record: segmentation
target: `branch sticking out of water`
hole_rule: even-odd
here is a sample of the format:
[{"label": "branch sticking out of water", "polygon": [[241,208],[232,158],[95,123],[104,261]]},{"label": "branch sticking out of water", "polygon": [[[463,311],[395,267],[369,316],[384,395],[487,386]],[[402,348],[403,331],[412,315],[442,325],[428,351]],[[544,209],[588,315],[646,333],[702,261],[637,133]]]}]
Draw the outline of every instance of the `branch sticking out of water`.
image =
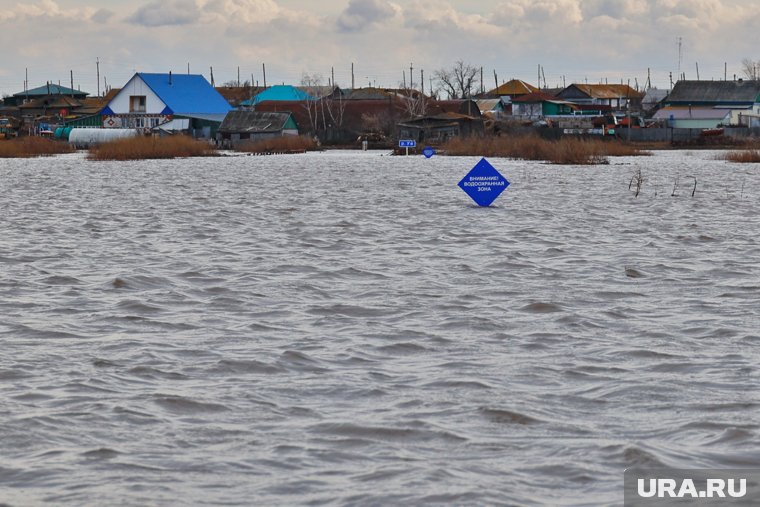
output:
[{"label": "branch sticking out of water", "polygon": [[694,176],[690,176],[688,177],[694,178],[694,185],[693,190],[691,196],[692,197],[694,197],[696,191],[697,185],[697,178]]},{"label": "branch sticking out of water", "polygon": [[676,196],[676,192],[678,185],[678,178],[676,178],[674,182],[673,190],[671,194],[672,198],[674,196]]}]

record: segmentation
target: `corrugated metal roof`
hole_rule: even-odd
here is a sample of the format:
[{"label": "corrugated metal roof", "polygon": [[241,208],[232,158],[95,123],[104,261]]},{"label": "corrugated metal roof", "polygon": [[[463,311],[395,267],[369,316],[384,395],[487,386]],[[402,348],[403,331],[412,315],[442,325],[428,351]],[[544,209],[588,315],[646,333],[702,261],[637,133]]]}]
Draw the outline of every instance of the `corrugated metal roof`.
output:
[{"label": "corrugated metal roof", "polygon": [[46,85],[25,91],[20,92],[13,95],[15,97],[23,98],[27,96],[65,95],[84,96],[89,95],[89,93],[50,83],[49,85]]},{"label": "corrugated metal roof", "polygon": [[293,86],[287,85],[277,85],[270,87],[254,96],[253,99],[241,102],[241,105],[248,106],[257,104],[261,102],[270,101],[294,101],[313,100],[313,97],[301,90]]},{"label": "corrugated metal roof", "polygon": [[672,114],[673,119],[678,120],[694,119],[701,120],[713,119],[718,120],[724,119],[731,114],[730,110],[722,109],[717,109],[709,107],[665,107],[656,112],[652,119],[670,119]]},{"label": "corrugated metal roof", "polygon": [[603,99],[636,98],[642,98],[644,94],[627,85],[621,84],[585,84],[573,83],[566,89],[573,87],[592,98]]},{"label": "corrugated metal roof", "polygon": [[228,102],[210,85],[202,75],[184,74],[138,73],[138,75],[151,89],[171,110],[173,114],[212,113],[225,113],[232,109]]},{"label": "corrugated metal roof", "polygon": [[501,103],[502,105],[501,99],[479,99],[475,101],[479,108],[481,112],[492,111],[498,108],[501,109]]},{"label": "corrugated metal roof", "polygon": [[677,81],[667,100],[668,103],[718,103],[722,102],[743,103],[755,103],[760,95],[760,81],[688,81]]},{"label": "corrugated metal roof", "polygon": [[538,91],[540,92],[535,92],[518,97],[515,98],[511,101],[515,102],[528,103],[533,103],[549,101],[555,101],[558,99],[556,97],[547,93]]},{"label": "corrugated metal roof", "polygon": [[506,95],[510,96],[519,95],[523,95],[534,92],[539,91],[538,88],[528,83],[518,79],[513,79],[488,92],[489,95]]},{"label": "corrugated metal roof", "polygon": [[271,112],[251,111],[233,110],[227,114],[219,128],[219,132],[233,132],[238,133],[249,132],[277,132],[282,130],[292,114],[288,112]]}]

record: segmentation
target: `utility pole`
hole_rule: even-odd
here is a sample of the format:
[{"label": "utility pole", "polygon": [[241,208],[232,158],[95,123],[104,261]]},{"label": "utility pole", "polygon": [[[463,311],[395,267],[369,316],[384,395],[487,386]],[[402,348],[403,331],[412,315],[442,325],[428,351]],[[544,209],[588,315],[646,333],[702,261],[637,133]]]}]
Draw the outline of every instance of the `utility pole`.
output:
[{"label": "utility pole", "polygon": [[421,81],[420,80],[421,86],[421,92],[424,96],[424,69],[420,69]]},{"label": "utility pole", "polygon": [[100,58],[96,57],[96,64],[97,84],[97,92],[98,98],[100,95],[100,84],[99,65],[99,59]]},{"label": "utility pole", "polygon": [[542,65],[538,64],[537,71],[537,77],[538,83],[537,81],[538,87],[540,90],[541,88],[541,66]]},{"label": "utility pole", "polygon": [[210,76],[211,86],[214,87],[214,80],[213,71],[213,67],[210,67]]},{"label": "utility pole", "polygon": [[331,85],[333,88],[337,85],[335,85],[334,71],[334,67],[331,67]]},{"label": "utility pole", "polygon": [[352,61],[351,66],[351,85],[352,91],[355,87],[355,81],[354,68],[354,64]]},{"label": "utility pole", "polygon": [[187,73],[189,76],[190,72],[190,64],[188,61],[187,66]]},{"label": "utility pole", "polygon": [[724,81],[727,81],[727,62],[724,62]]},{"label": "utility pole", "polygon": [[[495,85],[495,89],[498,89],[498,79],[497,74],[495,68],[493,71],[494,75]],[[498,92],[499,91],[495,92],[498,93]]]},{"label": "utility pole", "polygon": [[405,71],[402,71],[403,79],[403,88],[405,89],[407,88],[406,85]]},{"label": "utility pole", "polygon": [[696,73],[697,79],[699,82],[700,78],[699,75],[699,71],[698,62],[695,62],[696,68]]},{"label": "utility pole", "polygon": [[265,63],[262,63],[263,79],[263,83],[265,90],[267,87],[266,80],[266,76]]},{"label": "utility pole", "polygon": [[71,93],[72,99],[73,97],[74,92],[73,89],[73,70],[70,70],[70,74],[71,90],[72,90]]},{"label": "utility pole", "polygon": [[483,72],[483,68],[481,65],[480,70],[480,76],[481,90],[481,94],[484,93],[484,87]]},{"label": "utility pole", "polygon": [[237,70],[237,86],[239,89],[240,85],[240,68],[238,65]]}]

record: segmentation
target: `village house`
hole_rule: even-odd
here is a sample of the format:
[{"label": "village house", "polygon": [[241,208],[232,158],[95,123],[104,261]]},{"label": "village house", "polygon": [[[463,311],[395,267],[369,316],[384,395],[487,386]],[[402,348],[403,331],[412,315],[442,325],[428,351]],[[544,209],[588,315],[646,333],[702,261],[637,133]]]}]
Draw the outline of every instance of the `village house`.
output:
[{"label": "village house", "polygon": [[[151,129],[163,126],[165,130],[184,130],[192,132],[195,137],[210,138],[232,107],[202,75],[182,74],[160,73],[136,73],[106,106],[101,112],[103,128],[134,128]],[[175,123],[171,126],[167,125],[170,121]]]},{"label": "village house", "polygon": [[426,115],[407,119],[398,123],[398,139],[410,139],[422,143],[441,143],[451,138],[460,136],[479,135],[484,133],[485,127],[482,115],[476,102],[472,100],[449,100],[431,102],[428,106]]},{"label": "village house", "polygon": [[760,126],[760,80],[739,80],[733,81],[696,81],[688,80],[678,81],[669,95],[663,102],[665,106],[654,115],[654,119],[668,122],[668,126],[676,128],[714,128],[720,126]]},{"label": "village house", "polygon": [[615,111],[640,111],[641,102],[645,94],[634,89],[628,85],[620,84],[581,84],[575,83],[566,87],[556,95],[557,99],[570,102],[582,106],[607,106],[599,110],[608,109]]},{"label": "village house", "polygon": [[288,112],[270,112],[238,110],[228,112],[216,133],[216,138],[221,146],[229,148],[241,142],[254,141],[287,135],[299,135],[298,126],[292,113]]},{"label": "village house", "polygon": [[561,100],[554,96],[543,92],[534,92],[513,99],[512,106],[512,115],[516,118],[531,120],[537,120],[545,118],[548,116],[570,115],[579,108],[572,103],[567,101]]},{"label": "village house", "polygon": [[499,105],[493,104],[488,110],[498,113],[494,116],[512,115],[512,104],[514,99],[533,93],[538,92],[538,88],[524,81],[517,79],[512,79],[485,93],[478,96],[478,99],[499,99]]}]

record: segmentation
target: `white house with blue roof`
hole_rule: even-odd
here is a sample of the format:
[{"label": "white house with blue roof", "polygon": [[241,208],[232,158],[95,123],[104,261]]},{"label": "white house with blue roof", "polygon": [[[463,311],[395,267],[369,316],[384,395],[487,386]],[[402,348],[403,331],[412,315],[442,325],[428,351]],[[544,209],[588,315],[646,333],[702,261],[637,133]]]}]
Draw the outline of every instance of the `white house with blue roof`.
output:
[{"label": "white house with blue roof", "polygon": [[136,73],[101,112],[104,128],[155,128],[172,122],[176,124],[179,119],[188,121],[179,123],[186,125],[186,129],[194,130],[194,126],[201,125],[204,132],[203,138],[208,136],[205,131],[211,129],[211,125],[220,124],[232,107],[202,75],[188,74],[176,74],[168,73]]}]

